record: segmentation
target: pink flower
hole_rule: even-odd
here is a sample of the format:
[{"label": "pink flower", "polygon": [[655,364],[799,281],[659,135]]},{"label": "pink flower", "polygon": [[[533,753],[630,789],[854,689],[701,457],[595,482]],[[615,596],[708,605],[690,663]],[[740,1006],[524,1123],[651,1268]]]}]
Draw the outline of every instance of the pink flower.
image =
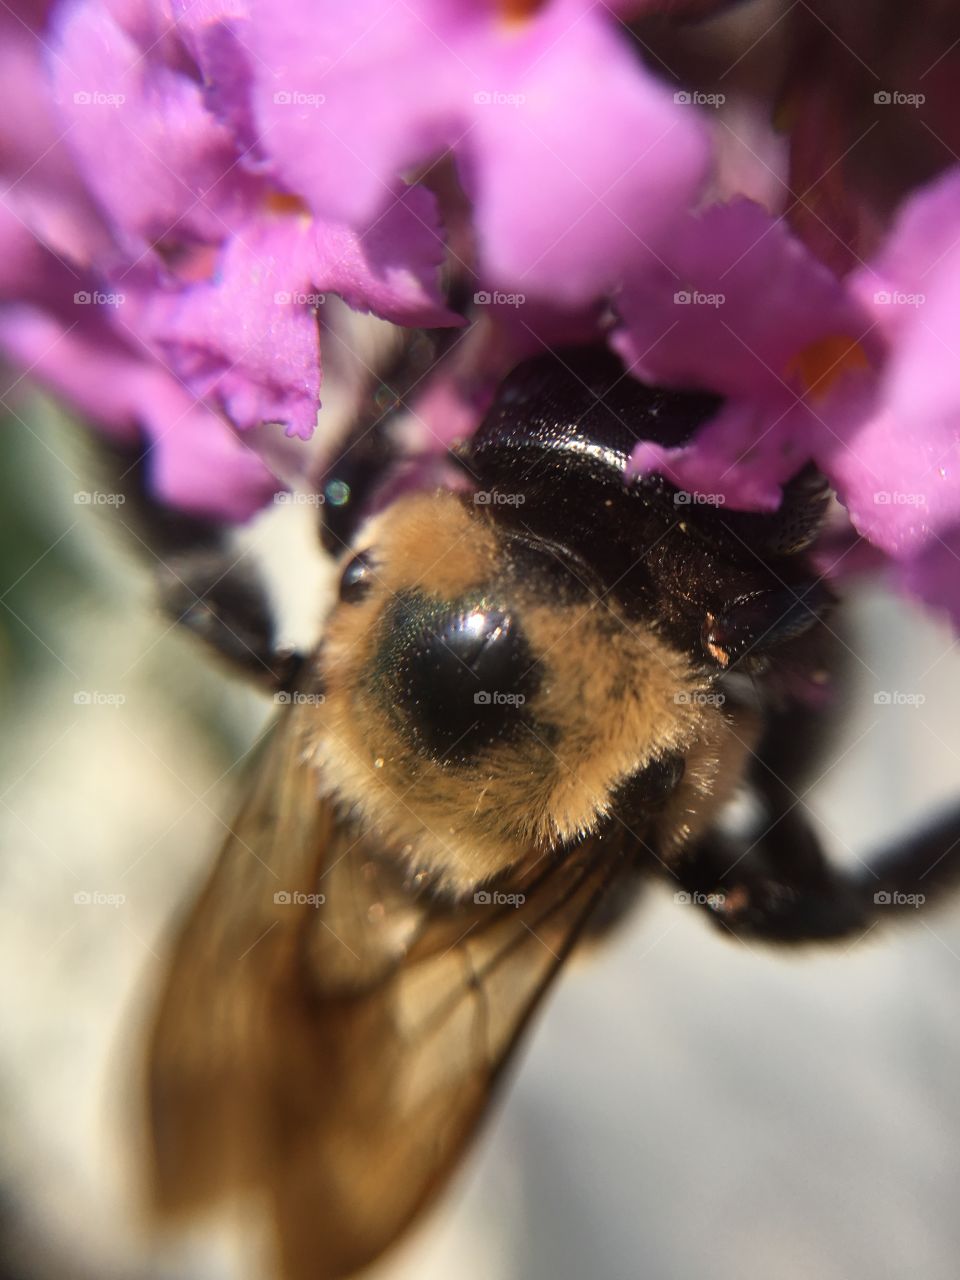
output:
[{"label": "pink flower", "polygon": [[489,284],[568,305],[587,303],[613,285],[639,249],[668,240],[676,218],[695,198],[707,173],[708,138],[696,112],[674,103],[673,92],[646,70],[607,7],[593,0],[554,0],[511,18],[515,6],[448,0],[415,0],[387,7],[378,0],[356,0],[348,4],[255,0],[242,39],[257,51],[252,64],[255,118],[282,180],[322,215],[363,227],[382,215],[398,175],[433,165],[446,149],[452,151],[461,183],[472,200],[481,276]]},{"label": "pink flower", "polygon": [[[744,508],[774,510],[786,482],[811,461],[827,475],[857,532],[887,558],[910,589],[960,615],[959,337],[954,333],[960,301],[960,170],[909,196],[871,261],[842,276],[859,249],[851,242],[827,265],[786,221],[741,194],[747,188],[772,208],[794,169],[820,171],[814,115],[781,136],[732,76],[721,94],[695,95],[644,56],[626,24],[653,13],[663,25],[727,7],[725,1],[600,0],[352,0],[63,0],[0,10],[0,67],[8,90],[0,137],[0,347],[14,365],[14,386],[29,371],[103,429],[146,448],[161,499],[236,520],[249,515],[282,484],[277,470],[319,425],[320,461],[329,450],[323,420],[321,347],[335,325],[329,298],[405,327],[460,325],[439,291],[441,266],[474,293],[470,329],[441,373],[418,384],[412,445],[435,455],[472,429],[498,381],[516,361],[545,347],[609,338],[637,378],[721,394],[722,409],[681,450],[641,445],[633,465]],[[883,213],[858,201],[855,220],[881,229]],[[728,86],[732,101],[712,121],[697,100],[720,105]]]},{"label": "pink flower", "polygon": [[[620,304],[623,325],[615,343],[639,377],[721,391],[729,397],[723,410],[683,450],[641,445],[633,459],[639,471],[659,470],[682,487],[723,494],[735,506],[774,510],[785,481],[812,460],[831,482],[857,531],[893,559],[905,582],[960,621],[960,576],[954,551],[960,520],[960,389],[956,376],[960,336],[960,172],[954,171],[908,201],[875,261],[843,281],[834,278],[787,230],[784,223],[745,201],[711,209],[685,226],[663,271],[646,276],[625,290]],[[674,320],[665,315],[665,296],[672,282],[681,285]]]},{"label": "pink flower", "polygon": [[[177,29],[158,0],[136,0],[117,7],[79,0],[55,7],[45,28],[33,34],[8,12],[2,55],[9,81],[23,87],[2,153],[4,262],[0,267],[0,294],[13,308],[0,313],[0,340],[7,355],[51,384],[89,418],[114,432],[146,436],[156,492],[165,500],[233,519],[246,517],[281,485],[252,448],[273,422],[302,437],[314,431],[320,401],[320,314],[325,291],[402,324],[455,323],[440,301],[435,273],[445,251],[435,203],[427,190],[397,190],[377,226],[362,232],[318,219],[300,199],[286,192],[245,133],[243,111],[220,114],[217,93],[198,84],[189,32]],[[225,64],[224,94],[241,103],[250,84],[239,59]]]}]

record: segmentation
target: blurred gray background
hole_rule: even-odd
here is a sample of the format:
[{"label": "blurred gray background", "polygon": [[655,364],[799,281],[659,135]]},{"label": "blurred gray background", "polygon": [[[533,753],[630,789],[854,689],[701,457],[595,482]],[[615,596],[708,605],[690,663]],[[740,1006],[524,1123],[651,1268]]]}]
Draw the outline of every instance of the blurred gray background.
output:
[{"label": "blurred gray background", "polygon": [[[542,1280],[797,1277],[953,1280],[958,1273],[960,1152],[960,908],[918,909],[916,918],[843,947],[783,954],[724,940],[666,890],[652,894],[612,942],[571,965],[540,1020],[491,1127],[440,1210],[378,1275],[385,1279]],[[8,425],[6,467],[0,479],[0,690],[5,730],[0,748],[0,1004],[4,1033],[0,1056],[0,1208],[8,1237],[7,1274],[15,1276],[224,1279],[263,1275],[236,1223],[210,1224],[162,1248],[146,1241],[137,1209],[138,1055],[172,920],[205,876],[235,804],[244,755],[270,716],[270,704],[231,680],[153,612],[144,566],[110,529],[120,510],[75,500],[95,487],[81,437],[38,402],[23,424]],[[824,776],[807,800],[837,858],[863,855],[955,798],[960,770],[960,660],[950,632],[876,586],[852,600],[853,708]],[[308,555],[310,509],[286,509],[295,527],[271,533],[289,563]],[[311,613],[325,569],[304,560],[298,595]],[[877,705],[880,690],[923,696],[918,704]]]}]

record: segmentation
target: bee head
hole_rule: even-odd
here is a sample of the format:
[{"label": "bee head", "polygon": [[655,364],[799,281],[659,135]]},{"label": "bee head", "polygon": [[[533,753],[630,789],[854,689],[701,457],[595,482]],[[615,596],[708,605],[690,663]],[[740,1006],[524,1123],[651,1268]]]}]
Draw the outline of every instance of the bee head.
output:
[{"label": "bee head", "polygon": [[726,719],[703,699],[706,677],[650,627],[628,618],[592,571],[561,548],[502,525],[488,507],[451,492],[407,496],[367,523],[341,567],[339,598],[325,630],[319,663],[326,701],[312,731],[313,755],[326,785],[420,868],[439,875],[454,891],[582,838],[618,817],[647,839],[652,825],[689,824],[697,799],[714,789]]}]

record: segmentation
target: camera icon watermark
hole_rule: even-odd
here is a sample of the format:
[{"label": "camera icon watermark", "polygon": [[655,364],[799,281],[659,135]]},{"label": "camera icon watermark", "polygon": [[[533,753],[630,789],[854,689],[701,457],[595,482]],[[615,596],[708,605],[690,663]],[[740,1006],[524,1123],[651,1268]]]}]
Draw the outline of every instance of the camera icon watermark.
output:
[{"label": "camera icon watermark", "polygon": [[326,101],[326,95],[319,93],[307,93],[294,90],[281,90],[273,93],[273,101],[275,105],[314,108],[323,105]]},{"label": "camera icon watermark", "polygon": [[878,491],[873,494],[873,500],[876,505],[908,506],[923,507],[927,505],[926,493],[920,492],[888,491]]},{"label": "camera icon watermark", "polygon": [[717,109],[726,102],[726,95],[719,92],[706,93],[698,90],[683,90],[674,92],[673,99],[676,105],[690,105],[706,107]]},{"label": "camera icon watermark", "polygon": [[126,295],[121,292],[106,292],[98,290],[81,290],[74,293],[73,300],[75,305],[86,305],[116,307],[122,306],[126,300]]},{"label": "camera icon watermark", "polygon": [[117,908],[125,904],[126,896],[121,893],[109,893],[96,890],[94,891],[79,891],[73,894],[73,901],[75,905],[111,906]]},{"label": "camera icon watermark", "polygon": [[474,505],[513,506],[522,506],[525,502],[525,493],[506,493],[496,490],[489,491],[478,491],[473,494]]},{"label": "camera icon watermark", "polygon": [[103,106],[118,107],[123,105],[126,100],[126,95],[122,93],[107,93],[99,91],[75,91],[72,98],[74,104],[80,106]]},{"label": "camera icon watermark", "polygon": [[274,495],[273,501],[276,506],[300,506],[317,507],[325,505],[326,497],[324,493],[320,492],[305,491],[301,492],[281,491]]},{"label": "camera icon watermark", "polygon": [[74,503],[78,505],[105,506],[113,506],[118,507],[126,504],[126,495],[122,493],[94,491],[78,491],[73,496]]},{"label": "camera icon watermark", "polygon": [[497,891],[479,890],[474,893],[473,900],[476,905],[509,906],[516,908],[523,905],[527,899],[523,893],[508,893]]},{"label": "camera icon watermark", "polygon": [[482,690],[475,693],[473,699],[475,705],[486,706],[490,705],[497,706],[503,705],[514,706],[523,706],[526,700],[524,694],[506,693],[498,691],[488,691]]},{"label": "camera icon watermark", "polygon": [[720,891],[708,894],[697,891],[690,892],[684,891],[678,891],[673,896],[675,904],[684,905],[706,906],[712,909],[722,907],[726,900],[726,895]]},{"label": "camera icon watermark", "polygon": [[526,95],[522,93],[483,90],[473,93],[473,101],[475,105],[484,106],[505,106],[518,107],[523,105],[526,101]]},{"label": "camera icon watermark", "polygon": [[906,893],[898,891],[879,891],[874,894],[873,900],[875,905],[882,906],[907,906],[916,909],[923,905],[926,900],[926,895],[918,893]]},{"label": "camera icon watermark", "polygon": [[290,291],[282,290],[274,293],[273,300],[275,305],[294,305],[315,308],[322,306],[327,302],[325,293],[309,292],[298,290]]},{"label": "camera icon watermark", "polygon": [[726,496],[721,493],[708,493],[679,490],[674,493],[673,501],[675,505],[698,505],[721,506],[726,504]]},{"label": "camera icon watermark", "polygon": [[888,306],[908,306],[916,308],[924,305],[926,301],[926,295],[918,292],[906,292],[898,290],[877,290],[873,295],[874,304]]},{"label": "camera icon watermark", "polygon": [[81,690],[73,693],[73,703],[78,706],[109,706],[116,707],[123,706],[126,701],[126,695],[119,693]]},{"label": "camera icon watermark", "polygon": [[926,95],[922,93],[907,93],[896,90],[882,90],[874,93],[873,102],[877,105],[887,105],[906,106],[917,108],[923,105],[926,101]]},{"label": "camera icon watermark", "polygon": [[480,290],[473,295],[474,304],[482,306],[490,305],[499,306],[510,306],[517,308],[525,304],[527,295],[517,292],[511,292]]},{"label": "camera icon watermark", "polygon": [[721,293],[706,292],[695,290],[679,290],[674,293],[673,298],[674,305],[693,306],[706,306],[717,308],[724,305],[726,301],[725,295]]},{"label": "camera icon watermark", "polygon": [[880,706],[909,706],[918,707],[924,705],[927,700],[926,694],[910,692],[881,690],[875,693],[873,697],[874,704]]},{"label": "camera icon watermark", "polygon": [[315,908],[322,906],[326,901],[326,896],[321,893],[307,893],[300,891],[281,891],[273,893],[273,901],[275,905],[309,906]]},{"label": "camera icon watermark", "polygon": [[673,699],[676,705],[689,705],[722,707],[726,701],[726,695],[720,692],[697,690],[690,691],[680,691],[675,694]]}]

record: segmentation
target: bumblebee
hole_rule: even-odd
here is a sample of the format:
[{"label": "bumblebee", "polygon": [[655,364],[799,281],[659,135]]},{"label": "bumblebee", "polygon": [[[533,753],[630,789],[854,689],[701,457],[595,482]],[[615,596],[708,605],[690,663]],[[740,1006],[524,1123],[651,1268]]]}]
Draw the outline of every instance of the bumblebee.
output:
[{"label": "bumblebee", "polygon": [[[150,1044],[149,1086],[156,1202],[165,1213],[191,1211],[227,1196],[257,1196],[267,1203],[285,1280],[329,1280],[354,1274],[376,1259],[434,1199],[462,1157],[531,1018],[577,941],[611,927],[650,877],[662,879],[709,915],[723,932],[781,943],[840,939],[872,925],[879,895],[907,894],[922,874],[927,894],[951,881],[956,817],[881,857],[867,876],[847,876],[831,867],[794,797],[819,741],[820,704],[837,668],[836,605],[809,556],[830,498],[820,477],[805,471],[790,484],[775,515],[745,514],[679,491],[658,476],[630,479],[627,462],[638,439],[680,445],[719,407],[713,396],[644,387],[607,350],[584,346],[525,361],[504,380],[482,425],[457,459],[462,482],[340,508],[325,538],[341,542],[339,589],[315,653],[303,658],[279,655],[244,583],[213,571],[215,532],[205,527],[178,565],[204,607],[174,611],[219,648],[270,676],[283,705],[211,878],[177,942]],[[752,820],[736,829],[725,817],[731,800],[746,791],[753,797]],[[356,440],[377,437],[368,420]]]}]

